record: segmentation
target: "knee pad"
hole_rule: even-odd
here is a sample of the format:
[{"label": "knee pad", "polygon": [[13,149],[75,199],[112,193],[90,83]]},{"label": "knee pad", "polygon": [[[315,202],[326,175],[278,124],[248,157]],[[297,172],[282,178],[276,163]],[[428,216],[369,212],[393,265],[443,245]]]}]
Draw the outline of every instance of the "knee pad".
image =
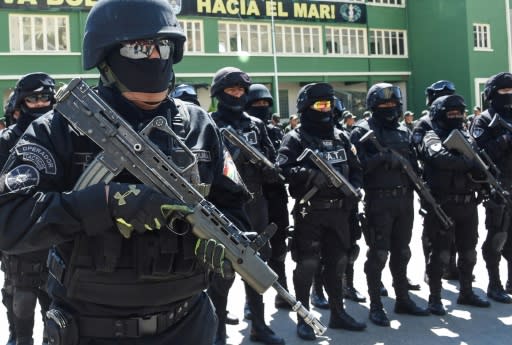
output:
[{"label": "knee pad", "polygon": [[348,261],[351,265],[352,264],[355,262],[359,255],[360,251],[360,247],[356,244],[354,244],[351,248],[349,252]]},{"label": "knee pad", "polygon": [[442,264],[446,266],[449,264],[450,258],[450,251],[446,250],[444,250],[439,253],[439,258]]},{"label": "knee pad", "polygon": [[36,303],[37,299],[37,295],[33,291],[27,290],[15,290],[13,297],[13,311],[16,317],[21,319],[25,319],[33,317]]},{"label": "knee pad", "polygon": [[375,252],[375,256],[380,266],[384,267],[385,264],[388,258],[388,251],[386,250],[378,250]]},{"label": "knee pad", "polygon": [[491,246],[493,250],[497,252],[501,252],[507,239],[507,233],[505,232],[498,232],[494,234],[491,240]]},{"label": "knee pad", "polygon": [[460,254],[459,260],[465,262],[474,266],[476,264],[477,260],[477,254],[476,250],[468,250],[468,251],[461,253]]}]

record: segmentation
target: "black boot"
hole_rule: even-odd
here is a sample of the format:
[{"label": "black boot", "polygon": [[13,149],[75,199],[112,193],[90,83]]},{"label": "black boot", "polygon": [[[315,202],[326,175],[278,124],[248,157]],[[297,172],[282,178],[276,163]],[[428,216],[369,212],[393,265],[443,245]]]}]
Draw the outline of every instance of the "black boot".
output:
[{"label": "black boot", "polygon": [[390,322],[385,311],[384,310],[381,304],[379,305],[375,305],[371,304],[370,306],[369,317],[370,321],[372,321],[375,325],[383,327],[388,327],[390,326]]},{"label": "black boot", "polygon": [[420,307],[416,305],[414,301],[408,297],[403,297],[405,298],[397,298],[394,309],[395,313],[400,314],[407,314],[417,316],[427,316],[430,314],[428,310]]},{"label": "black boot", "polygon": [[304,340],[315,340],[316,336],[312,327],[305,323],[305,322],[300,316],[298,321],[297,328],[297,333],[298,337]]},{"label": "black boot", "polygon": [[366,324],[362,322],[357,321],[349,315],[348,315],[344,309],[342,309],[337,311],[331,310],[329,325],[329,328],[338,329],[344,329],[354,331],[362,331],[366,328]]},{"label": "black boot", "polygon": [[431,295],[429,296],[428,307],[428,311],[432,314],[440,316],[446,315],[446,311],[441,301],[441,300],[440,296],[435,296]]},{"label": "black boot", "polygon": [[314,306],[320,309],[329,309],[329,304],[324,294],[323,290],[323,286],[321,282],[317,279],[314,279],[310,297],[311,303]]},{"label": "black boot", "polygon": [[461,291],[458,296],[457,303],[463,305],[468,305],[477,307],[484,308],[490,307],[490,303],[489,301],[482,298],[477,295],[472,291],[468,291],[464,292]]},{"label": "black boot", "polygon": [[238,325],[239,323],[239,318],[235,315],[231,313],[228,311],[226,311],[226,324],[233,325]]},{"label": "black boot", "polygon": [[380,283],[380,296],[383,297],[388,297],[388,292],[386,288],[385,287],[381,281]]},{"label": "black boot", "polygon": [[344,298],[351,300],[355,302],[366,302],[366,298],[360,293],[356,290],[353,284],[353,265],[351,270],[347,268],[345,276],[345,282],[343,285],[343,294]]},{"label": "black boot", "polygon": [[408,277],[407,280],[407,286],[408,290],[418,291],[421,290],[421,286],[418,284],[413,283]]},{"label": "black boot", "polygon": [[487,294],[488,297],[497,302],[507,304],[512,304],[512,299],[503,288],[500,282],[499,281],[495,281],[491,283],[490,283],[488,287]]}]

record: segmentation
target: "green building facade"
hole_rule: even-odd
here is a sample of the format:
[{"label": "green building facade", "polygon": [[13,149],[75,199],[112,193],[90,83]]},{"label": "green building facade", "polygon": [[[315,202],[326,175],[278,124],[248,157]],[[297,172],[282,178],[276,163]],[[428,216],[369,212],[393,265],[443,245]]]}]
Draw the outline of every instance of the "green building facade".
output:
[{"label": "green building facade", "polygon": [[[400,86],[404,93],[404,108],[413,110],[417,117],[425,104],[424,90],[426,86],[439,79],[448,79],[454,82],[459,93],[466,98],[468,106],[478,105],[480,92],[487,77],[498,72],[510,70],[510,0],[321,0],[169,0],[179,13],[178,17],[187,35],[184,60],[175,66],[177,84],[186,83],[196,85],[203,108],[210,108],[209,88],[214,72],[225,66],[236,66],[247,72],[255,82],[266,84],[272,91],[277,104],[275,108],[285,118],[296,111],[295,101],[298,90],[306,83],[323,81],[331,83],[348,108],[357,115],[363,113],[365,93],[373,83],[385,81]],[[85,71],[82,66],[81,45],[87,12],[97,1],[91,0],[0,0],[0,94],[5,101],[19,77],[29,72],[44,71],[51,75],[60,83],[65,83],[74,77],[82,77],[92,84],[96,83],[98,76],[97,70]]]}]

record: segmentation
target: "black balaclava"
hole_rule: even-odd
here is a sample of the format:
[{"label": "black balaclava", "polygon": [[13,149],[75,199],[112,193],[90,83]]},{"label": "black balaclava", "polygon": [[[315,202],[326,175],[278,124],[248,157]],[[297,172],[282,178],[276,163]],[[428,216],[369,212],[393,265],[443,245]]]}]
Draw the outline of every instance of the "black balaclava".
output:
[{"label": "black balaclava", "polygon": [[[433,101],[429,114],[431,120],[441,128],[445,130],[450,131],[454,129],[462,129],[464,120],[464,112],[466,108],[466,105],[463,98],[456,94],[452,94],[454,95],[442,96]],[[448,118],[447,112],[451,111],[456,110],[461,114],[457,117]]]},{"label": "black balaclava", "polygon": [[258,118],[264,122],[265,123],[269,122],[270,121],[271,111],[271,107],[265,106],[250,106],[246,108],[246,110],[249,114],[250,115]]},{"label": "black balaclava", "polygon": [[239,116],[243,111],[247,102],[247,94],[245,93],[239,98],[232,96],[228,94],[221,90],[216,96],[219,102],[219,108],[224,109],[230,112],[236,113]]},{"label": "black balaclava", "polygon": [[399,119],[401,114],[401,107],[399,106],[388,108],[382,108],[376,107],[373,111],[371,116],[384,126],[390,128],[394,128],[398,127],[399,123]]},{"label": "black balaclava", "polygon": [[115,76],[128,90],[120,90],[125,91],[152,93],[161,92],[168,89],[169,85],[173,78],[173,71],[172,67],[173,63],[172,58],[166,59],[154,58],[156,59],[132,59],[121,56],[118,49],[114,49],[106,59],[107,64],[111,69]]},{"label": "black balaclava", "polygon": [[334,134],[334,117],[332,111],[326,112],[319,112],[312,109],[305,109],[300,115],[301,127],[307,132],[324,139],[329,139],[333,138]]},{"label": "black balaclava", "polygon": [[49,106],[38,108],[28,108],[24,102],[20,104],[20,114],[16,122],[18,127],[23,130],[27,129],[31,122],[53,109],[53,105],[51,102]]}]

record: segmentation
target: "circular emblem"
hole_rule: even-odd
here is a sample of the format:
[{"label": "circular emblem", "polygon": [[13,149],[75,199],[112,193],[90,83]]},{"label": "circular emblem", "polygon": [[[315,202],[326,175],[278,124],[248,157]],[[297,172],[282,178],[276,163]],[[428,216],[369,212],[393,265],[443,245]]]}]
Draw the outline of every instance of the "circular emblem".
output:
[{"label": "circular emblem", "polygon": [[341,16],[345,21],[350,22],[356,22],[361,18],[362,12],[361,8],[359,5],[355,4],[344,4],[340,6],[340,10],[339,11]]},{"label": "circular emblem", "polygon": [[5,180],[5,184],[7,188],[11,191],[15,191],[39,185],[40,175],[37,169],[33,166],[24,164],[16,167],[7,174]]}]

